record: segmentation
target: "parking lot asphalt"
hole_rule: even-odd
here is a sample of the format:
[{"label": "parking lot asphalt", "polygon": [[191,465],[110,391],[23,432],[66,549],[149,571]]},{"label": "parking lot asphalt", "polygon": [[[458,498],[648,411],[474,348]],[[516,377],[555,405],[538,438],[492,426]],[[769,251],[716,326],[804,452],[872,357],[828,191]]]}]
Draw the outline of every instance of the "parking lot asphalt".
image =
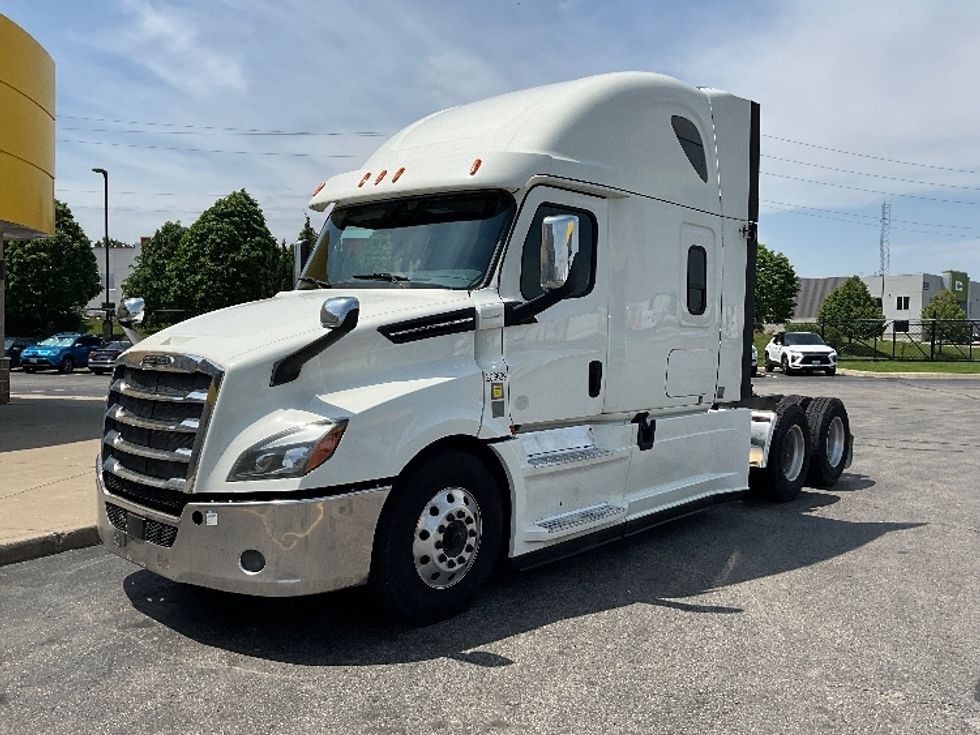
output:
[{"label": "parking lot asphalt", "polygon": [[806,490],[790,504],[743,501],[720,506],[574,558],[526,573],[502,571],[470,612],[433,626],[414,630],[385,620],[359,589],[301,599],[268,600],[218,593],[169,582],[93,547],[0,568],[0,732],[262,733],[356,732],[551,733],[980,733],[980,461],[980,380],[790,377],[774,374],[756,381],[759,392],[841,396],[849,408],[856,441],[854,465],[830,491]]}]

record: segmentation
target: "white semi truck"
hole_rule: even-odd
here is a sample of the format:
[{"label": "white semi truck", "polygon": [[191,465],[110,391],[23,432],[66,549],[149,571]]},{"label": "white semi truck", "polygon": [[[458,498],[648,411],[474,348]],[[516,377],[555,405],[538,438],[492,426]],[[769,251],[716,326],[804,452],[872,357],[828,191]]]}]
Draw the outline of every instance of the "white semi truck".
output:
[{"label": "white semi truck", "polygon": [[121,357],[113,373],[97,474],[99,528],[105,544],[116,553],[169,579],[233,592],[269,596],[303,595],[368,583],[383,607],[412,621],[426,623],[464,610],[504,558],[521,567],[559,557],[743,494],[752,486],[778,500],[791,500],[805,483],[832,485],[850,461],[851,439],[846,412],[838,399],[754,398],[749,381],[758,200],[759,106],[722,91],[695,88],[653,73],[615,73],[531,89],[435,113],[396,133],[359,169],[333,177],[315,192],[310,207],[328,216],[295,290],[190,319],[144,339]]}]

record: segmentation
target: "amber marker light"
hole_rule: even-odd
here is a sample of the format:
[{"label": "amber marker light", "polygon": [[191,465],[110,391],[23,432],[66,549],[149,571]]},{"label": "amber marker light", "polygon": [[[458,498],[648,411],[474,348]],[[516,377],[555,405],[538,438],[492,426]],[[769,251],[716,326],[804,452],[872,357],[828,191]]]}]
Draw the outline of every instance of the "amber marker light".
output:
[{"label": "amber marker light", "polygon": [[473,161],[468,175],[475,175],[480,168],[482,164],[482,160],[478,158]]},{"label": "amber marker light", "polygon": [[306,461],[304,469],[304,475],[320,466],[333,455],[347,427],[347,419],[338,422],[318,441],[310,453]]},{"label": "amber marker light", "polygon": [[400,167],[394,174],[391,180],[391,183],[396,183],[403,173],[404,173],[405,169],[404,167]]}]

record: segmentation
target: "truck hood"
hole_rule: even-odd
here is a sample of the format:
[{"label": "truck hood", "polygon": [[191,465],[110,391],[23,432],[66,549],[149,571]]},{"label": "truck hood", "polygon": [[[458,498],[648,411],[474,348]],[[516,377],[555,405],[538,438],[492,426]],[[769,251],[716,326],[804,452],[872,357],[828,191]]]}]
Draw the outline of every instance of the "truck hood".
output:
[{"label": "truck hood", "polygon": [[326,299],[345,296],[355,296],[360,302],[358,329],[374,328],[388,322],[439,313],[448,310],[461,308],[471,303],[469,292],[440,289],[393,289],[327,289],[282,292],[269,299],[241,304],[201,315],[172,326],[140,341],[133,349],[141,351],[152,350],[195,354],[224,366],[246,356],[253,358],[284,354],[325,332],[319,321],[320,306]]}]

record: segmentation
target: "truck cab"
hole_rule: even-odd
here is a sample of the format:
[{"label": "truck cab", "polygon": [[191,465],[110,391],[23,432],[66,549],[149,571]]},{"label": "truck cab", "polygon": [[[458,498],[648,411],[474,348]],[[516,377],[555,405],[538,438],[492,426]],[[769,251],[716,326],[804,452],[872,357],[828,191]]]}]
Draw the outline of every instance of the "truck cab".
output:
[{"label": "truck cab", "polygon": [[[527,90],[435,113],[395,134],[361,167],[324,182],[309,205],[328,216],[294,291],[196,317],[147,338],[122,356],[114,372],[98,470],[100,530],[107,545],[126,558],[169,578],[230,591],[272,596],[307,594],[367,583],[386,608],[417,623],[451,615],[468,605],[500,559],[531,566],[745,493],[751,465],[763,471],[783,421],[751,404],[750,361],[759,134],[757,105],[727,93],[691,87],[656,73],[616,73]],[[806,428],[789,481],[796,493],[806,476],[810,442]]]}]

